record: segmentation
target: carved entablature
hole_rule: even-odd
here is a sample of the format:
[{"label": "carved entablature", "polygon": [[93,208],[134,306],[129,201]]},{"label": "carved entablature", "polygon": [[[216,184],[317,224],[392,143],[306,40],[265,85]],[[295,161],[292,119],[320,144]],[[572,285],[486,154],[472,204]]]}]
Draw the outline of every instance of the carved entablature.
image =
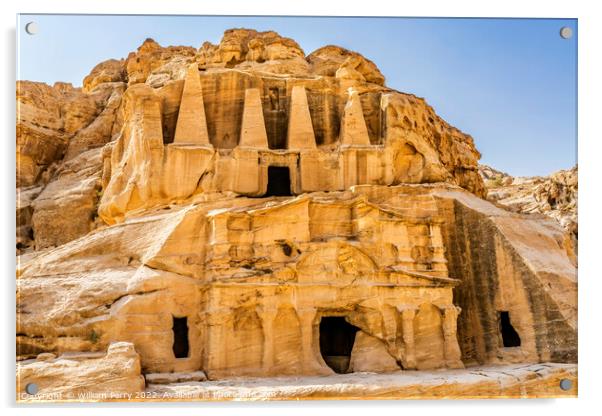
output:
[{"label": "carved entablature", "polygon": [[217,210],[208,214],[209,223],[207,265],[208,280],[232,279],[231,269],[226,276],[220,276],[221,264],[239,265],[240,271],[234,274],[236,278],[266,280],[249,270],[261,270],[261,263],[270,264],[271,270],[286,269],[283,275],[276,273],[276,278],[302,283],[355,284],[411,285],[438,286],[452,285],[456,282],[448,277],[445,250],[441,236],[441,221],[435,218],[413,218],[381,208],[366,202],[365,197],[357,197],[346,200],[323,200],[302,196],[288,201],[253,209],[248,207],[241,209]]}]

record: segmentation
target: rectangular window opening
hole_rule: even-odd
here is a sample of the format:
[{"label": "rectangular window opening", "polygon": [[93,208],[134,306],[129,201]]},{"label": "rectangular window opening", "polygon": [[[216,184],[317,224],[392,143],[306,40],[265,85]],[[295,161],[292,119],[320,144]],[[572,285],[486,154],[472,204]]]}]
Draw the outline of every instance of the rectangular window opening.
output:
[{"label": "rectangular window opening", "polygon": [[175,317],[174,315],[172,328],[174,340],[173,343],[173,351],[175,358],[187,358],[189,355],[189,343],[188,330],[187,317]]}]

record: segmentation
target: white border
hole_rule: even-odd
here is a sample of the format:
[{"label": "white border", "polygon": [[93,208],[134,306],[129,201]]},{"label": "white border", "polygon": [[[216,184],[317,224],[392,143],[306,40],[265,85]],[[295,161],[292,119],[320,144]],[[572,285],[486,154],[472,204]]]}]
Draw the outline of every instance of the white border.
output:
[{"label": "white border", "polygon": [[[598,392],[602,355],[599,351],[602,342],[600,318],[601,309],[594,307],[601,290],[602,276],[597,263],[600,229],[602,147],[599,123],[602,92],[600,86],[601,63],[599,41],[602,37],[600,19],[595,9],[596,2],[507,0],[494,2],[466,0],[443,1],[427,0],[410,2],[373,0],[367,2],[312,0],[289,2],[285,0],[214,1],[154,0],[107,0],[83,3],[66,0],[22,0],[18,2],[0,2],[3,39],[1,98],[2,105],[2,179],[0,185],[3,198],[1,206],[5,223],[2,250],[4,258],[3,292],[5,324],[2,331],[1,380],[4,406],[14,407],[14,247],[15,98],[15,31],[16,13],[189,14],[286,15],[383,16],[499,17],[550,17],[579,19],[579,120],[580,226],[579,349],[579,400],[526,400],[407,402],[296,402],[262,404],[252,403],[229,403],[177,405],[167,404],[145,406],[143,411],[149,415],[178,411],[178,415],[203,413],[212,415],[226,413],[257,415],[266,413],[283,414],[331,413],[338,407],[347,414],[365,414],[374,408],[387,413],[453,414],[506,415],[510,413],[522,414],[525,410],[549,415],[586,414],[601,412],[594,407],[602,392]],[[25,411],[48,415],[81,414],[82,408],[52,406],[48,409],[30,408]],[[114,411],[115,405],[98,405],[84,410],[85,414],[97,414],[107,410]]]}]

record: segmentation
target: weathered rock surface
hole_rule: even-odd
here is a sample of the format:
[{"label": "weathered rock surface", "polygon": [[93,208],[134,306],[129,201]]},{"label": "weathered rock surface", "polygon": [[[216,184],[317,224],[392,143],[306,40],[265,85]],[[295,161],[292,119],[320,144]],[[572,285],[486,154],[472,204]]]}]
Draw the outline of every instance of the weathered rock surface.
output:
[{"label": "weathered rock surface", "polygon": [[[442,199],[439,206],[448,218],[454,218],[443,231],[450,276],[462,276],[463,283],[455,288],[454,299],[466,312],[458,321],[459,342],[464,362],[471,363],[552,361],[557,362],[572,362],[576,361],[577,309],[577,281],[575,247],[559,224],[551,220],[524,214],[513,214],[466,193],[450,193],[441,190],[435,194]],[[505,347],[500,319],[502,311],[508,312],[512,325],[520,335],[520,348]]]},{"label": "weathered rock surface", "polygon": [[[84,82],[84,89],[74,88],[69,84],[58,83],[51,87],[45,84],[19,80],[17,84],[17,195],[17,242],[20,252],[30,247],[36,233],[38,248],[61,244],[86,233],[90,230],[88,223],[95,217],[102,161],[99,157],[105,144],[111,141],[121,128],[121,96],[125,87],[122,74],[118,76],[111,73],[115,66],[123,66],[123,61],[110,61],[96,67]],[[94,148],[96,157],[81,155]],[[56,219],[63,217],[70,219],[61,221]]]},{"label": "weathered rock surface", "polygon": [[280,36],[278,33],[272,31],[260,32],[250,29],[230,29],[225,32],[223,38],[217,46],[207,42],[203,43],[197,54],[197,61],[200,69],[223,68],[251,69],[257,72],[265,72],[275,74],[310,75],[309,67],[304,52],[294,40]]},{"label": "weathered rock surface", "polygon": [[[577,362],[577,289],[575,244],[557,223],[544,217],[511,212],[482,199],[486,191],[477,163],[480,156],[471,138],[448,124],[422,99],[387,88],[376,65],[359,54],[329,45],[307,56],[295,42],[273,33],[239,29],[227,31],[219,45],[203,44],[199,50],[188,47],[163,47],[149,39],[126,59],[101,62],[84,81],[84,89],[27,83],[19,97],[27,110],[18,116],[19,143],[17,157],[25,162],[17,173],[21,200],[18,205],[17,359],[39,358],[31,367],[32,374],[60,361],[46,354],[101,353],[116,342],[132,342],[140,361],[138,370],[161,382],[184,384],[204,374],[210,380],[239,376],[325,375],[363,371],[405,373],[508,363]],[[489,395],[546,394],[548,383],[569,373],[550,364],[552,376],[535,380],[529,371],[508,384],[499,378],[486,382],[459,375],[456,384],[434,391],[432,396],[467,395],[470,390]],[[319,388],[309,395],[324,397],[337,392],[350,397],[364,389],[360,385],[343,389]],[[287,388],[283,396],[305,393]]]},{"label": "weathered rock surface", "polygon": [[[193,371],[202,361],[200,334],[215,313],[231,325],[237,325],[236,312],[249,326],[241,340],[247,358],[254,354],[258,361],[240,362],[236,368],[253,372],[263,362],[261,345],[266,325],[248,304],[275,298],[267,281],[275,279],[283,284],[323,279],[343,286],[331,295],[334,310],[347,313],[351,323],[386,343],[388,352],[406,368],[417,364],[424,369],[443,365],[448,356],[435,350],[444,344],[441,316],[431,305],[421,312],[411,312],[419,355],[409,358],[406,350],[396,350],[396,337],[389,338],[388,330],[368,316],[387,316],[388,312],[367,301],[359,314],[342,306],[362,279],[370,278],[374,266],[413,271],[418,298],[406,297],[411,291],[408,287],[395,295],[398,302],[424,302],[418,293],[430,293],[431,301],[444,307],[450,300],[444,277],[439,277],[426,286],[443,285],[440,289],[422,289],[421,279],[450,275],[460,282],[454,290],[454,302],[464,311],[458,315],[458,337],[462,360],[468,363],[574,361],[576,356],[576,272],[562,228],[550,220],[508,212],[455,187],[417,185],[401,187],[359,187],[351,194],[299,197],[292,201],[237,199],[233,208],[223,210],[224,199],[151,212],[113,227],[103,228],[37,257],[22,265],[17,286],[19,300],[18,353],[25,357],[46,351],[101,350],[112,340],[134,341],[148,372]],[[374,203],[393,215],[419,214],[426,218],[442,218],[441,236],[426,245],[425,254],[401,241],[421,241],[420,226],[396,243],[385,233],[356,247],[318,242],[335,235],[344,236],[351,230],[343,218],[346,209]],[[172,316],[189,316],[190,359],[182,360],[172,358]],[[505,348],[499,329],[499,311],[508,311],[522,342],[519,348]],[[248,222],[256,223],[256,240],[250,246],[234,243]],[[226,310],[212,309],[207,298],[213,281],[221,281],[226,289],[214,294]],[[299,345],[300,333],[294,330],[281,340],[284,349]],[[284,368],[290,371],[299,367],[296,354],[283,351]],[[238,347],[232,338],[219,349],[233,361]],[[281,311],[284,328],[291,328],[290,319],[300,319],[294,309]],[[368,217],[355,210],[350,211],[354,222],[363,223]],[[209,307],[206,318],[189,312],[200,307]],[[319,286],[307,287],[309,297],[325,292]],[[270,224],[265,237],[260,237],[264,224]],[[243,288],[251,282],[252,294]],[[373,235],[375,228],[367,228],[368,235]],[[160,334],[170,334],[159,343]],[[488,298],[478,295],[487,290]],[[255,342],[256,352],[249,348]],[[208,375],[221,373],[216,369]]]},{"label": "weathered rock surface", "polygon": [[196,372],[184,373],[151,373],[145,374],[145,379],[148,384],[168,384],[177,383],[196,382],[200,382],[208,380],[205,373],[201,371],[194,371]]},{"label": "weathered rock surface", "polygon": [[569,232],[576,242],[578,235],[578,220],[577,216],[578,196],[578,166],[568,170],[561,170],[546,177],[513,177],[502,172],[497,171],[487,166],[481,165],[479,169],[487,188],[487,199],[503,206],[516,212],[543,214],[556,220]]},{"label": "weathered rock surface", "polygon": [[[370,145],[390,143],[385,155],[370,163],[384,164],[394,172],[388,177],[377,169],[365,179],[377,183],[388,183],[452,181],[481,196],[485,190],[476,172],[478,154],[470,137],[449,126],[421,99],[384,88],[384,78],[375,64],[357,53],[333,46],[324,47],[307,56],[295,41],[282,37],[276,33],[242,29],[227,31],[219,45],[204,44],[198,51],[190,47],[162,47],[150,38],[124,60],[109,60],[98,64],[84,80],[82,89],[58,83],[54,87],[22,80],[17,85],[18,114],[17,121],[17,184],[24,187],[44,185],[54,180],[59,165],[88,150],[100,147],[115,139],[129,142],[130,128],[123,128],[124,120],[132,120],[134,107],[125,105],[122,95],[127,85],[146,83],[151,89],[132,89],[127,96],[136,101],[138,96],[160,102],[162,140],[167,143],[174,140],[184,79],[193,61],[199,65],[208,133],[214,147],[229,149],[236,147],[241,128],[246,89],[252,86],[258,87],[269,148],[286,147],[287,124],[286,119],[293,85],[305,85],[315,143],[328,151],[337,141],[350,86],[361,103],[365,127],[362,136],[367,129]],[[234,178],[223,169],[235,170],[229,160],[202,162],[195,172],[176,179],[171,177],[173,166],[183,162],[196,164],[181,150],[173,148],[166,155],[164,166],[151,168],[165,170],[161,196],[146,192],[148,179],[128,169],[122,172],[125,161],[105,162],[105,181],[121,182],[120,176],[133,176],[126,182],[144,199],[131,206],[149,206],[192,197],[195,193],[237,187]],[[326,164],[346,163],[324,155],[315,154]],[[122,152],[140,157],[117,143],[114,159]],[[127,211],[130,202],[120,190],[119,197],[127,205],[118,209]],[[349,185],[335,180],[329,187],[341,189]],[[103,199],[104,207],[114,196],[109,192]],[[316,175],[329,176],[335,171],[328,169]],[[210,155],[199,150],[199,157],[204,160]],[[239,191],[250,193],[242,182]],[[65,241],[66,236],[56,236],[56,240]],[[313,189],[322,187],[316,183],[307,189]],[[182,185],[171,187],[174,180]],[[104,220],[115,221],[105,214]]]},{"label": "weathered rock surface", "polygon": [[376,84],[384,86],[385,79],[378,68],[375,64],[358,53],[336,46],[330,45],[318,49],[310,54],[307,59],[311,66],[314,73],[325,76],[362,81]]},{"label": "weathered rock surface", "polygon": [[41,186],[34,186],[30,187],[17,188],[16,203],[16,244],[17,254],[18,254],[33,246],[34,238],[32,224],[32,218],[34,210],[33,206],[33,202],[44,188]]},{"label": "weathered rock surface", "polygon": [[90,93],[98,88],[102,88],[108,83],[119,83],[127,81],[127,74],[124,60],[111,59],[100,63],[93,68],[89,75],[84,78],[83,83],[83,93]]},{"label": "weathered rock surface", "polygon": [[352,360],[349,364],[349,372],[385,372],[400,371],[399,366],[391,355],[387,353],[385,343],[377,338],[367,334],[361,330],[357,332],[351,355]]},{"label": "weathered rock surface", "polygon": [[[67,354],[57,358],[48,354],[40,354],[36,360],[21,361],[17,363],[17,400],[24,401],[92,401],[118,399],[127,400],[129,396],[144,391],[145,387],[145,382],[141,372],[139,357],[131,343],[120,342],[110,344],[105,354],[96,355],[88,354]],[[35,395],[27,394],[26,387],[30,383],[37,385],[37,391]]]},{"label": "weathered rock surface", "polygon": [[94,120],[87,126],[79,130],[70,140],[64,158],[65,162],[88,150],[102,147],[117,136],[120,131],[122,126],[122,114],[118,111],[120,108],[122,95],[125,87],[122,83],[111,85],[112,90],[102,110]]},{"label": "weathered rock surface", "polygon": [[[578,386],[576,365],[565,364],[518,365],[476,367],[469,370],[449,370],[433,372],[420,371],[383,374],[365,373],[300,378],[296,377],[282,377],[271,379],[230,380],[214,382],[195,383],[191,382],[168,385],[148,385],[146,391],[157,400],[167,401],[172,400],[184,401],[207,400],[272,400],[322,400],[345,399],[357,400],[376,399],[418,399],[533,398],[577,397]],[[562,379],[571,380],[571,388],[565,391],[558,388]]]},{"label": "weathered rock surface", "polygon": [[[124,128],[114,147],[105,180],[108,184],[100,205],[100,216],[109,224],[120,221],[129,212],[193,198],[199,194],[230,192],[248,196],[260,196],[266,193],[268,164],[294,169],[300,164],[299,176],[291,172],[292,194],[321,190],[336,191],[358,184],[382,184],[452,182],[480,196],[484,195],[483,183],[477,171],[478,154],[471,137],[448,125],[422,99],[388,89],[374,64],[357,54],[339,48],[327,47],[304,59],[302,52],[294,42],[277,36],[274,32],[227,31],[219,45],[204,44],[198,53],[196,64],[188,64],[188,50],[161,47],[149,40],[128,59],[128,69],[132,65],[166,65],[165,60],[180,68],[166,74],[171,81],[141,84],[154,70],[145,70],[143,76],[130,77],[123,107]],[[267,138],[250,146],[241,142],[243,116],[252,109],[260,111]],[[246,91],[258,89],[263,108],[254,103]],[[183,136],[187,132],[203,132],[204,139]],[[338,137],[343,133],[357,136],[352,140]],[[306,64],[301,71],[290,62]],[[333,74],[327,62],[339,67]],[[134,162],[141,158],[149,162],[143,165]],[[280,149],[294,151],[290,154],[274,151]],[[176,170],[182,164],[191,168]]]},{"label": "weathered rock surface", "polygon": [[161,86],[169,80],[182,79],[185,73],[185,70],[189,63],[194,62],[196,51],[193,47],[173,46],[163,48],[152,39],[148,39],[134,52],[130,53],[125,62],[127,74],[127,79],[128,85],[140,83],[147,83],[152,86]]},{"label": "weathered rock surface", "polygon": [[102,147],[87,151],[60,165],[53,180],[44,189],[33,202],[32,226],[36,249],[60,245],[86,234],[94,228],[101,186],[102,162]]},{"label": "weathered rock surface", "polygon": [[45,84],[27,81],[18,81],[17,89],[17,186],[30,186],[36,183],[41,172],[53,162],[61,159],[71,136],[91,122],[97,114],[103,98],[98,95],[83,94],[80,89],[74,88],[69,84],[57,83],[52,87]]}]

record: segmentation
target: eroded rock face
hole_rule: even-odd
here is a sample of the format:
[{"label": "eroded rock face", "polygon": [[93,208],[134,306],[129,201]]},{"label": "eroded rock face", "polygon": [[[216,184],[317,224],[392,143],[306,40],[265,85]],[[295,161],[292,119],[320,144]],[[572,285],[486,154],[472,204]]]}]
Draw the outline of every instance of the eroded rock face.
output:
[{"label": "eroded rock face", "polygon": [[[553,220],[527,214],[514,214],[466,194],[456,196],[450,201],[448,192],[439,192],[441,212],[450,220],[443,232],[451,276],[462,275],[463,283],[454,289],[454,300],[468,313],[460,315],[458,331],[463,360],[468,363],[519,362],[545,361],[558,362],[576,362],[577,308],[577,282],[575,248],[563,229]],[[509,321],[505,332],[502,321],[505,313]],[[512,329],[518,333],[518,339],[511,338]]]},{"label": "eroded rock face", "polygon": [[[422,99],[384,88],[384,78],[374,63],[355,52],[333,46],[321,48],[306,57],[297,43],[274,32],[259,32],[248,29],[228,30],[218,45],[204,44],[198,51],[190,47],[163,47],[149,38],[125,60],[109,60],[98,64],[84,80],[82,89],[59,83],[53,87],[25,81],[18,83],[17,158],[17,186],[45,185],[54,180],[62,164],[86,151],[112,143],[113,155],[107,152],[103,166],[105,187],[100,210],[103,219],[109,223],[121,220],[128,211],[193,198],[200,193],[227,191],[253,196],[266,193],[268,166],[273,163],[292,168],[298,162],[303,166],[300,175],[291,172],[295,194],[320,190],[342,190],[357,183],[391,184],[448,181],[458,184],[481,196],[485,191],[475,169],[479,155],[470,137],[446,125]],[[156,120],[156,126],[145,125],[145,137],[150,137],[149,128],[165,144],[173,143],[184,97],[185,78],[196,85],[202,105],[190,104],[193,109],[202,108],[209,150],[187,150],[179,146],[166,146],[162,160],[151,169],[161,173],[150,178],[147,173],[137,171],[141,164],[125,160],[145,158],[136,138],[130,139],[141,123],[139,100],[153,101]],[[301,125],[299,120],[289,124],[294,88],[303,86],[304,91],[296,96],[303,102],[308,145],[313,154],[279,156],[261,149],[287,149],[289,132]],[[268,144],[250,139],[251,145],[241,143],[245,110],[263,126]],[[345,120],[353,138],[352,148],[333,153],[338,147],[348,147],[343,136]],[[245,98],[252,89],[260,99],[255,104]],[[179,124],[182,131],[191,131],[182,116]],[[194,168],[174,171],[181,162]],[[189,136],[174,143],[188,145]],[[253,173],[252,160],[257,160],[258,171]],[[191,63],[199,64],[196,73],[191,72]],[[347,117],[345,109],[354,102]],[[66,236],[56,236],[56,240],[65,241]],[[129,84],[127,99],[122,95]]]},{"label": "eroded rock face", "polygon": [[97,215],[97,207],[101,190],[102,158],[102,148],[97,148],[88,151],[62,164],[56,173],[54,178],[37,197],[33,203],[32,227],[36,248],[41,249],[54,246],[58,246],[86,234],[94,228]]},{"label": "eroded rock face", "polygon": [[36,183],[42,171],[52,163],[61,159],[68,144],[69,139],[79,130],[88,125],[98,114],[106,95],[101,93],[92,95],[82,93],[80,89],[74,88],[69,84],[57,83],[52,87],[45,84],[27,81],[18,81],[17,89],[17,186],[30,186]]},{"label": "eroded rock face", "polygon": [[[413,187],[359,187],[355,193],[277,200],[234,199],[226,210],[223,199],[152,212],[114,227],[103,228],[37,257],[22,265],[18,286],[19,303],[18,350],[23,357],[47,351],[102,350],[110,341],[125,340],[135,343],[145,372],[194,371],[204,369],[210,378],[246,374],[327,374],[331,371],[322,359],[317,345],[322,317],[343,316],[347,322],[380,341],[390,358],[380,356],[375,362],[396,362],[403,370],[461,366],[458,356],[466,363],[574,361],[576,356],[576,271],[562,239],[563,230],[550,220],[510,213],[457,188],[417,185]],[[188,352],[186,360],[174,357],[174,317],[187,318]],[[500,312],[507,311],[521,344],[506,348],[500,324]],[[366,224],[354,231],[351,223]],[[455,344],[457,319],[459,344]],[[357,354],[366,348],[359,343]],[[377,289],[385,280],[387,288]]]},{"label": "eroded rock face", "polygon": [[[104,229],[40,255],[22,267],[18,285],[22,315],[18,323],[20,354],[26,356],[46,351],[59,352],[74,349],[103,349],[109,341],[123,340],[134,341],[146,372],[193,371],[201,368],[212,378],[237,375],[332,374],[316,349],[319,336],[314,335],[323,317],[338,316],[380,341],[391,370],[391,363],[406,368],[462,367],[455,332],[458,311],[452,303],[452,287],[459,282],[448,277],[438,219],[431,217],[437,210],[431,198],[419,216],[389,211],[374,205],[365,197],[344,194],[328,198],[302,196],[292,200],[233,199],[229,209],[223,209],[225,199],[165,211]],[[178,358],[173,346],[182,341],[173,330],[176,320],[186,318],[186,355]],[[414,342],[413,328],[417,328],[415,345],[439,351],[433,355],[415,352],[412,347],[399,348],[402,326],[408,343]],[[395,237],[382,227],[387,223],[395,229]],[[351,225],[355,221],[363,223],[356,231]],[[136,317],[146,315],[143,323]]]},{"label": "eroded rock face", "polygon": [[[483,183],[477,171],[478,154],[471,138],[443,121],[421,98],[384,88],[384,79],[374,64],[357,53],[331,46],[320,49],[306,58],[296,43],[273,32],[258,32],[251,30],[227,31],[219,45],[204,44],[197,53],[195,63],[189,64],[189,50],[175,47],[163,48],[149,40],[128,58],[129,87],[124,97],[122,133],[114,147],[104,181],[108,183],[100,208],[100,214],[107,223],[120,222],[128,212],[194,198],[201,194],[231,192],[246,196],[261,196],[268,193],[268,172],[271,166],[289,169],[291,195],[319,191],[341,191],[355,185],[447,182],[457,184],[480,196],[484,195]],[[250,134],[246,122],[258,127]],[[163,77],[161,82],[150,81],[150,77]],[[171,71],[159,70],[169,64]]]},{"label": "eroded rock face", "polygon": [[88,93],[92,92],[96,89],[105,87],[108,84],[116,82],[120,83],[127,81],[127,76],[125,62],[122,58],[122,60],[111,59],[100,63],[93,68],[89,75],[84,78],[83,83],[83,92]]},{"label": "eroded rock face", "polygon": [[377,372],[377,373],[398,371],[399,367],[395,360],[391,355],[387,353],[385,344],[377,338],[367,334],[360,330],[356,335],[356,338],[353,346],[353,350],[351,354],[352,360],[349,365],[349,372]]},{"label": "eroded rock face", "polygon": [[116,137],[120,132],[122,125],[122,116],[119,111],[121,105],[122,95],[125,87],[123,83],[111,85],[111,90],[103,108],[95,119],[88,125],[77,132],[70,140],[64,158],[65,162],[88,150],[100,148]]},{"label": "eroded rock face", "polygon": [[[481,198],[486,194],[477,168],[478,154],[471,137],[445,123],[423,99],[386,88],[376,65],[359,54],[328,45],[306,57],[298,44],[273,32],[228,30],[219,45],[204,44],[198,51],[188,47],[163,47],[149,39],[125,60],[100,63],[84,81],[84,91],[63,87],[30,87],[52,96],[58,121],[46,114],[53,133],[68,123],[70,134],[46,140],[58,145],[50,158],[30,150],[27,157],[43,161],[35,175],[24,168],[18,208],[20,257],[17,283],[17,357],[23,361],[45,353],[104,352],[113,342],[131,342],[139,356],[142,373],[179,373],[158,380],[192,379],[186,374],[202,371],[210,380],[233,376],[326,375],[334,372],[391,372],[459,368],[465,365],[546,361],[576,362],[576,264],[571,239],[566,240],[559,225],[543,217],[532,217],[499,208]],[[60,118],[66,94],[77,102],[101,99],[95,113],[77,126]],[[28,113],[42,119],[41,104],[20,118],[25,129]],[[54,359],[41,355],[38,361],[49,365]],[[43,373],[42,363],[30,368]]]},{"label": "eroded rock face", "polygon": [[70,84],[58,83],[51,87],[45,84],[19,80],[17,84],[17,170],[16,175],[18,199],[17,206],[17,241],[19,253],[28,251],[35,239],[37,249],[59,245],[85,234],[91,229],[90,223],[97,215],[97,201],[100,194],[100,175],[102,171],[102,147],[116,137],[121,129],[121,97],[125,88],[124,79],[124,62],[113,60],[99,64],[84,81],[84,88],[74,88]]},{"label": "eroded rock face", "polygon": [[249,29],[232,29],[226,31],[222,39],[218,45],[214,45],[208,42],[203,43],[197,54],[198,67],[204,70],[212,68],[224,68],[251,69],[258,72],[266,72],[280,74],[309,75],[309,65],[305,58],[304,52],[294,40],[283,37],[274,31],[260,32]]},{"label": "eroded rock face", "polygon": [[560,223],[576,242],[578,235],[578,220],[577,216],[578,196],[578,170],[577,166],[569,170],[561,170],[546,177],[513,177],[502,172],[497,171],[487,166],[481,165],[479,169],[487,187],[487,199],[517,212],[543,214],[554,219]]},{"label": "eroded rock face", "polygon": [[134,52],[130,53],[125,62],[126,68],[128,85],[133,85],[139,83],[147,83],[153,86],[162,86],[166,81],[183,78],[187,64],[194,61],[196,52],[194,48],[190,47],[162,47],[152,39],[148,39]]},{"label": "eroded rock face", "polygon": [[381,85],[385,85],[385,79],[378,68],[375,64],[358,53],[336,46],[330,45],[318,49],[310,54],[307,59],[312,68],[312,72],[319,75],[360,81]]},{"label": "eroded rock face", "polygon": [[[124,342],[110,344],[105,354],[68,354],[58,357],[51,354],[41,354],[34,360],[21,361],[17,365],[17,399],[25,401],[70,401],[127,400],[133,398],[134,394],[144,391],[145,385],[144,378],[141,374],[140,360],[132,344]],[[24,393],[25,387],[30,383],[34,383],[37,387],[37,396]]]},{"label": "eroded rock face", "polygon": [[34,187],[27,187],[17,188],[17,193],[16,200],[17,204],[16,209],[16,244],[17,254],[18,254],[33,246],[34,240],[32,224],[32,218],[34,210],[33,206],[33,202],[43,189],[42,186]]}]

